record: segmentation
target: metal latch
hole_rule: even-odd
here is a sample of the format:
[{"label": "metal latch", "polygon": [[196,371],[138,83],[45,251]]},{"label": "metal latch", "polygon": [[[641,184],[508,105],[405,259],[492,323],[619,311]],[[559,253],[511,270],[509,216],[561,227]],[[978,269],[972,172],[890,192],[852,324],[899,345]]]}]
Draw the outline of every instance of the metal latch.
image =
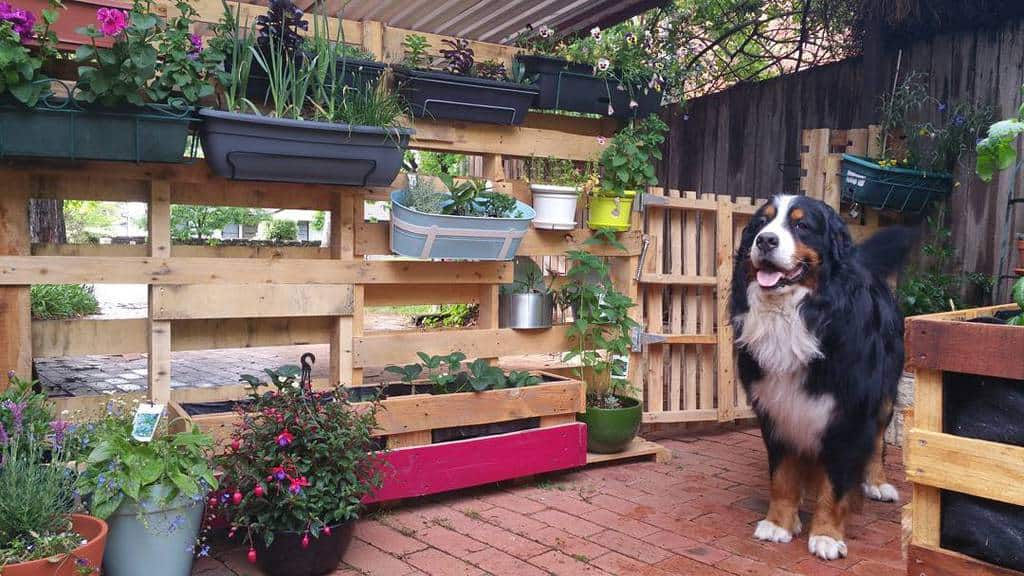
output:
[{"label": "metal latch", "polygon": [[631,348],[633,352],[644,352],[649,344],[654,344],[665,343],[666,339],[664,335],[657,334],[646,332],[638,327],[633,327],[630,332],[631,342]]},{"label": "metal latch", "polygon": [[645,234],[642,237],[642,244],[634,277],[635,281],[640,282],[644,268],[645,261],[650,243],[650,239],[649,235]]}]

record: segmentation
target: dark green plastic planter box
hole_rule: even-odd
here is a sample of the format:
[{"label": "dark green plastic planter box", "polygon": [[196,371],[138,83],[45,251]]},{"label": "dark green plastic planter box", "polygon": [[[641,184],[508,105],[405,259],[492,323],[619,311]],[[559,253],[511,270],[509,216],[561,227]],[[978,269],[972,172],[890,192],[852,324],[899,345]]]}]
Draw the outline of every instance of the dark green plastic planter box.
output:
[{"label": "dark green plastic planter box", "polygon": [[462,76],[433,71],[396,67],[394,71],[398,91],[408,104],[414,116],[437,119],[447,119],[505,125],[520,125],[524,122],[531,103],[540,91],[536,86],[511,82]]},{"label": "dark green plastic planter box", "polygon": [[[336,62],[336,74],[345,87],[358,90],[369,89],[375,89],[386,66],[382,63],[369,60],[350,58],[339,58]],[[255,102],[262,102],[268,99],[269,91],[269,79],[254,57],[251,64],[249,78],[246,87],[246,97]],[[301,58],[296,58],[296,62],[300,62]],[[228,71],[231,65],[227,65]]]},{"label": "dark green plastic planter box", "polygon": [[587,424],[588,451],[594,453],[603,453],[607,454],[621,452],[628,447],[638,432],[642,416],[642,406],[638,400],[622,396],[618,396],[623,406],[622,408],[606,409],[588,406],[586,412],[578,415],[578,420]]},{"label": "dark green plastic planter box", "polygon": [[593,67],[557,58],[537,55],[518,55],[517,60],[524,65],[528,77],[536,77],[536,84],[540,89],[540,93],[532,103],[532,108],[598,114],[607,117],[609,104],[613,107],[613,117],[627,118],[632,116],[645,117],[660,110],[662,93],[654,90],[644,91],[642,86],[633,87],[632,91],[638,104],[637,108],[630,108],[630,92],[625,90],[619,90],[616,83],[593,75]]},{"label": "dark green plastic planter box", "polygon": [[177,109],[166,106],[154,105],[142,108],[104,109],[80,109],[72,106],[58,107],[38,106],[30,109],[16,104],[0,104],[0,158],[13,157],[35,157],[80,160],[93,160],[178,163],[185,161],[187,137],[193,118],[191,109]]},{"label": "dark green plastic planter box", "polygon": [[952,175],[948,174],[895,167],[885,167],[870,159],[843,153],[841,165],[841,195],[843,200],[875,208],[915,213],[923,210],[932,202],[946,198],[952,190]]}]

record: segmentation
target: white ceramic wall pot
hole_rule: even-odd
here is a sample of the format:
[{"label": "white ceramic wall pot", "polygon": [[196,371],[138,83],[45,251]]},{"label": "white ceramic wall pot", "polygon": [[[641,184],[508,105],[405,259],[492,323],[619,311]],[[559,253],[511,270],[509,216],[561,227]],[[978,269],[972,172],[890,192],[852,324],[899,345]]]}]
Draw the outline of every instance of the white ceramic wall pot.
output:
[{"label": "white ceramic wall pot", "polygon": [[533,224],[534,228],[553,230],[571,230],[576,228],[576,210],[578,198],[578,191],[575,187],[535,184],[530,184],[533,197],[533,207],[537,214]]}]

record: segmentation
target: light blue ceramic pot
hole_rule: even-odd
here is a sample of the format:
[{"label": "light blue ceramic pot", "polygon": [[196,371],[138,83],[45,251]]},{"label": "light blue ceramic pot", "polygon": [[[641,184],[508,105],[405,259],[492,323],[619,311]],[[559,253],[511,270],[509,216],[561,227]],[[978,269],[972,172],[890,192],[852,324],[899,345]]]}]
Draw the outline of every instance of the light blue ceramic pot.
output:
[{"label": "light blue ceramic pot", "polygon": [[134,502],[125,502],[107,520],[109,527],[108,543],[103,565],[105,576],[190,576],[193,562],[192,548],[200,531],[205,502],[202,498],[197,502],[182,495],[165,505],[157,504],[164,492],[155,490],[157,494],[138,505]]}]

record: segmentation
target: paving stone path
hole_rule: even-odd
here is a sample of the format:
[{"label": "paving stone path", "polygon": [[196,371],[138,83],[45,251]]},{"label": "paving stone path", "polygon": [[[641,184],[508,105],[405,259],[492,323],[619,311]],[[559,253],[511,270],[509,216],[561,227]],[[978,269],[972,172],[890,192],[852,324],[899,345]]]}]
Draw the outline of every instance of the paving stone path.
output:
[{"label": "paving stone path", "polygon": [[[681,437],[662,441],[674,454],[670,463],[635,462],[544,476],[529,484],[494,485],[438,497],[405,502],[393,508],[375,511],[356,526],[356,537],[334,575],[429,576],[657,576],[680,575],[723,576],[782,576],[795,574],[837,576],[901,576],[907,573],[900,549],[900,504],[866,502],[862,511],[851,516],[848,529],[849,558],[823,563],[808,553],[806,533],[787,544],[766,544],[751,539],[755,524],[766,513],[768,489],[766,456],[757,430],[739,430],[710,435]],[[246,561],[243,547],[223,540],[214,540],[214,556],[200,560],[192,573],[197,576],[258,576],[262,573]],[[900,449],[890,448],[886,456],[889,478],[907,498],[910,492],[902,471]],[[805,527],[809,522],[807,501],[802,512]]]}]

